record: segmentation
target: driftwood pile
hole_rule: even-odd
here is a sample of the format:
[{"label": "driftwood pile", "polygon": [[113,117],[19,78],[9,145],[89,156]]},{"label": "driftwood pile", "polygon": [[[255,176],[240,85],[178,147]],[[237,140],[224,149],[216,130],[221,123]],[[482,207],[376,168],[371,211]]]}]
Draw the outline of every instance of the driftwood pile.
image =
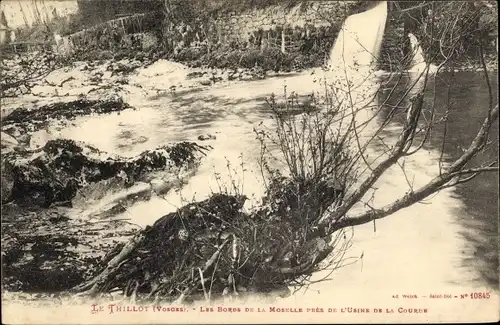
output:
[{"label": "driftwood pile", "polygon": [[243,207],[246,197],[241,195],[214,194],[207,200],[189,204],[163,217],[140,232],[126,244],[117,245],[106,257],[107,265],[90,280],[75,287],[74,292],[92,295],[119,291],[134,301],[156,301],[182,303],[216,299],[226,296],[244,296],[250,292],[265,293],[287,290],[288,286],[300,283],[319,267],[319,263],[329,255],[334,248],[324,239],[311,236],[316,218],[327,205],[341,199],[341,193],[323,181],[318,182],[319,187],[302,180],[291,180],[283,177],[274,179],[263,202],[263,207],[251,213],[244,212]]}]

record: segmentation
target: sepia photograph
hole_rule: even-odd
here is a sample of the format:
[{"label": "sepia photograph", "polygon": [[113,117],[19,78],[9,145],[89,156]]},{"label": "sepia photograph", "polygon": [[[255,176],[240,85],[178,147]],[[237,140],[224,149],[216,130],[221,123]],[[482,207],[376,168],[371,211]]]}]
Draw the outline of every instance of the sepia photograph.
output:
[{"label": "sepia photograph", "polygon": [[2,324],[99,324],[446,323],[496,322],[500,320],[498,65],[498,3],[494,1],[171,0],[1,0],[0,7],[1,245]]}]

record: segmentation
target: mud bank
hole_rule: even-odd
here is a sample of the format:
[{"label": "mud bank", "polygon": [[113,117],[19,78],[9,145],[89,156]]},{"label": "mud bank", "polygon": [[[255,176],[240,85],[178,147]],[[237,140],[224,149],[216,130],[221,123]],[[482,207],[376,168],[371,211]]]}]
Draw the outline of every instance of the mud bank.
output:
[{"label": "mud bank", "polygon": [[59,121],[63,119],[68,120],[74,119],[76,116],[96,114],[103,114],[112,112],[116,112],[132,108],[129,104],[125,103],[121,98],[113,99],[95,100],[83,98],[71,101],[65,101],[44,105],[34,109],[30,109],[26,107],[21,107],[15,110],[2,120],[2,128],[15,137],[27,132],[33,132],[48,127],[49,121]]},{"label": "mud bank", "polygon": [[84,280],[91,274],[99,269],[101,261],[109,250],[114,246],[125,240],[136,231],[139,227],[123,220],[96,220],[72,219],[68,208],[61,208],[41,209],[37,208],[25,209],[11,203],[2,206],[2,245],[3,289],[9,291],[49,292],[57,292],[68,289]]}]

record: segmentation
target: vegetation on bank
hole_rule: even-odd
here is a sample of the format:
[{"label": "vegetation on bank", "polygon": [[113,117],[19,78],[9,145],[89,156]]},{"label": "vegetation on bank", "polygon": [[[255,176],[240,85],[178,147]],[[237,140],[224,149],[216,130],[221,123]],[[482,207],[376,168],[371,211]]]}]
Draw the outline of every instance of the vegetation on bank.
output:
[{"label": "vegetation on bank", "polygon": [[[215,19],[231,12],[239,12],[279,5],[286,10],[293,7],[300,8],[306,2],[298,0],[247,1],[231,0],[205,1],[198,0],[164,0],[149,2],[148,7],[152,12],[130,16],[115,22],[109,21],[94,31],[94,27],[85,26],[83,18],[74,17],[66,21],[61,18],[51,23],[21,31],[19,39],[52,38],[55,31],[64,36],[85,28],[88,35],[83,42],[75,40],[73,57],[82,60],[109,59],[119,57],[135,57],[140,52],[152,59],[166,58],[195,67],[239,68],[281,71],[294,71],[323,65],[330,52],[343,21],[348,15],[368,9],[373,3],[365,1],[354,1],[346,4],[343,12],[331,21],[329,26],[318,28],[312,25],[290,28],[275,27],[269,30],[256,30],[247,40],[236,37],[223,38],[216,32]],[[405,61],[411,50],[407,36],[410,32],[422,40],[422,47],[428,61],[439,65],[447,48],[453,47],[457,51],[456,69],[477,68],[479,61],[479,55],[474,44],[481,40],[487,61],[494,61],[496,57],[497,21],[497,4],[488,0],[462,3],[419,1],[389,2],[393,10],[389,16],[380,59],[380,68],[400,70],[401,61]],[[455,16],[458,26],[453,27],[467,30],[458,38],[448,33],[451,29],[449,18]],[[152,35],[153,44],[145,46],[142,40],[144,34]],[[282,46],[282,31],[286,37],[286,50]],[[444,36],[432,40],[427,36],[432,34]],[[325,16],[325,22],[333,18]],[[434,31],[428,29],[432,24]]]},{"label": "vegetation on bank", "polygon": [[[167,58],[195,67],[211,67],[232,69],[241,68],[251,69],[257,67],[265,71],[298,71],[308,68],[322,66],[326,61],[339,31],[337,27],[332,26],[317,28],[313,26],[306,26],[307,36],[304,28],[286,29],[278,28],[267,31],[260,30],[253,33],[250,37],[248,42],[239,42],[235,40],[227,44],[201,44],[195,47],[187,47],[168,55]],[[282,31],[289,35],[289,42],[294,45],[289,47],[283,53],[279,41]]]},{"label": "vegetation on bank", "polygon": [[[180,181],[197,167],[209,148],[186,142],[163,146],[131,158],[113,156],[88,145],[65,139],[50,140],[39,150],[26,151],[19,147],[8,153],[2,152],[2,288],[11,291],[25,291],[60,292],[78,285],[103,268],[110,259],[109,254],[117,244],[124,242],[140,228],[124,219],[111,218],[125,211],[127,206],[141,200],[150,199],[152,192],[165,193],[178,186]],[[81,208],[93,210],[88,217],[81,216],[87,212]]]},{"label": "vegetation on bank", "polygon": [[[454,2],[450,1],[442,2],[423,1],[419,2],[404,2],[400,5],[402,10],[407,10],[416,7],[416,9],[403,13],[402,17],[405,18],[405,30],[414,34],[420,42],[426,61],[438,65],[446,62],[449,57],[453,56],[453,62],[458,68],[462,65],[474,65],[479,66],[481,58],[494,61],[498,55],[497,45],[498,31],[498,7],[496,2],[487,1]],[[455,33],[458,29],[461,33]]]},{"label": "vegetation on bank", "polygon": [[129,187],[138,181],[146,179],[152,172],[159,171],[169,173],[184,166],[191,167],[197,164],[200,158],[207,149],[194,143],[183,142],[173,145],[168,145],[152,150],[144,152],[140,155],[129,159],[120,157],[116,158],[108,157],[104,158],[99,150],[90,146],[84,146],[71,140],[59,139],[48,141],[44,146],[35,152],[18,150],[6,154],[2,159],[2,168],[9,172],[4,176],[10,178],[11,193],[3,193],[2,202],[14,201],[19,204],[31,206],[49,207],[53,204],[60,203],[69,204],[76,195],[77,191],[90,184],[118,177],[123,178],[125,187]]}]

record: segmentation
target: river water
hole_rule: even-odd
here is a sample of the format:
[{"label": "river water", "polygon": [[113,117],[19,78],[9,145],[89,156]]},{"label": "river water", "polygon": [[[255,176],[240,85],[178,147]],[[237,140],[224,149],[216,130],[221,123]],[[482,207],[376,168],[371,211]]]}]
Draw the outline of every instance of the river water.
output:
[{"label": "river water", "polygon": [[[271,112],[264,99],[273,92],[279,95],[286,83],[287,90],[307,94],[308,86],[313,87],[311,71],[293,76],[216,86],[207,89],[142,101],[138,109],[104,116],[80,118],[75,127],[64,129],[62,136],[86,142],[107,151],[130,156],[166,143],[181,141],[197,141],[198,135],[213,134],[218,139],[204,142],[214,148],[204,160],[200,168],[181,191],[134,205],[123,215],[144,226],[183,205],[187,201],[202,199],[223,185],[235,180],[246,195],[259,199],[263,190],[258,161],[260,147],[252,129],[262,122],[272,127]],[[396,258],[404,269],[405,280],[412,276],[424,277],[429,285],[439,285],[443,280],[461,286],[464,280],[480,287],[498,288],[498,254],[497,243],[498,215],[496,175],[485,175],[455,189],[443,191],[423,204],[417,204],[377,223],[375,233],[372,225],[360,228],[368,231],[364,236],[356,229],[354,250],[358,245],[364,246],[363,276],[370,273],[370,255],[378,260],[382,251],[391,262]],[[445,160],[453,159],[471,141],[484,116],[488,98],[483,76],[478,73],[462,72],[454,74],[454,87],[449,92],[455,103],[448,124]],[[430,144],[406,163],[414,177],[415,184],[423,184],[438,173],[439,150],[443,134],[437,126]],[[404,176],[395,168],[381,178],[376,200],[379,205],[387,203],[404,193],[408,188]],[[432,90],[436,81],[437,111],[443,111],[449,89],[445,83],[449,76],[443,74],[430,81],[428,103],[432,100]],[[401,270],[393,266],[388,273],[386,267],[377,266],[381,260],[372,266],[384,273],[384,279],[390,279],[396,289],[402,284],[395,280]],[[493,145],[485,157],[490,159],[498,155],[498,146]],[[397,132],[398,121],[386,130]],[[226,165],[230,162],[231,176]]]}]

